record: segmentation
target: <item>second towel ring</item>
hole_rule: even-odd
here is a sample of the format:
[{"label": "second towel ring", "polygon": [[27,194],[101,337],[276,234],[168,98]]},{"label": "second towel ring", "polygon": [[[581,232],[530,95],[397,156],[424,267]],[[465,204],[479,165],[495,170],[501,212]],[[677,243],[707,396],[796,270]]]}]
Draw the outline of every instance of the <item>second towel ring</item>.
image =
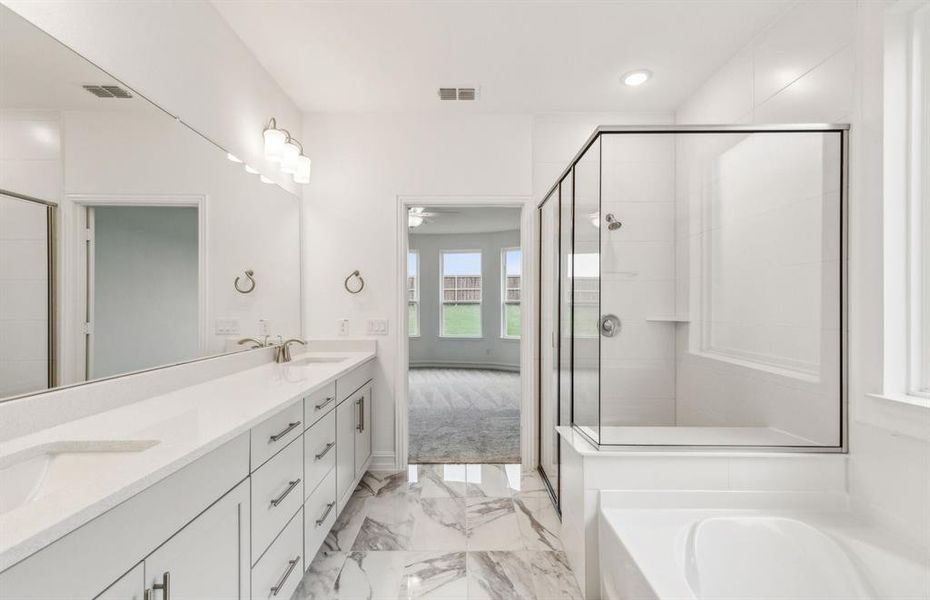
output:
[{"label": "second towel ring", "polygon": [[254,271],[250,269],[245,271],[245,275],[247,279],[250,284],[247,288],[240,287],[240,281],[241,277],[237,276],[234,282],[234,286],[237,291],[243,294],[247,294],[252,292],[256,286],[256,281],[254,277]]},{"label": "second towel ring", "polygon": [[[344,286],[347,291],[351,294],[358,294],[364,289],[365,285],[365,281],[361,276],[359,270],[355,270],[347,276],[344,282]],[[358,284],[357,289],[353,289],[349,286],[350,281],[353,277],[357,278],[359,283]]]}]

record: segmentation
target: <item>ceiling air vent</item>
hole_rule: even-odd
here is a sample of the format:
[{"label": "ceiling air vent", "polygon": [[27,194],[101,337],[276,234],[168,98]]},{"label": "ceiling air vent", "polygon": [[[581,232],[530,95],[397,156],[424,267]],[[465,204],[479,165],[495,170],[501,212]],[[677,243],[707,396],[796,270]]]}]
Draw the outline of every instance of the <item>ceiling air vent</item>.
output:
[{"label": "ceiling air vent", "polygon": [[117,85],[83,85],[82,87],[90,93],[100,98],[116,98],[125,99],[134,97],[129,91]]},{"label": "ceiling air vent", "polygon": [[454,87],[443,87],[438,90],[439,99],[443,101],[453,101],[457,100],[462,101],[473,101],[477,100],[478,94],[478,89],[474,87],[452,88]]}]

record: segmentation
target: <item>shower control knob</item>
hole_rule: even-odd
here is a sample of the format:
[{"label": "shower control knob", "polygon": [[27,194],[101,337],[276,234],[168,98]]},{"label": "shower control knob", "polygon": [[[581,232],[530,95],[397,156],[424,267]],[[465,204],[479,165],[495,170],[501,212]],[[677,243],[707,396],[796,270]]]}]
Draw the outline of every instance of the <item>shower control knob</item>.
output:
[{"label": "shower control knob", "polygon": [[616,315],[610,314],[602,316],[600,320],[600,331],[603,336],[608,337],[614,337],[621,331],[621,321]]}]

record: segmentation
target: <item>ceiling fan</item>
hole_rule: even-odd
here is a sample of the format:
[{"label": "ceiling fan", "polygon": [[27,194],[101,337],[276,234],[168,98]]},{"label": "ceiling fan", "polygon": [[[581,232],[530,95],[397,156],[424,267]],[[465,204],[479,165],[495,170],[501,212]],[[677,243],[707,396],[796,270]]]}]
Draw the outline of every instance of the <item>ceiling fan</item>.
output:
[{"label": "ceiling fan", "polygon": [[432,222],[435,218],[441,214],[458,214],[458,210],[442,209],[432,208],[428,210],[424,207],[410,207],[408,210],[408,228],[415,228],[424,224],[424,222]]}]

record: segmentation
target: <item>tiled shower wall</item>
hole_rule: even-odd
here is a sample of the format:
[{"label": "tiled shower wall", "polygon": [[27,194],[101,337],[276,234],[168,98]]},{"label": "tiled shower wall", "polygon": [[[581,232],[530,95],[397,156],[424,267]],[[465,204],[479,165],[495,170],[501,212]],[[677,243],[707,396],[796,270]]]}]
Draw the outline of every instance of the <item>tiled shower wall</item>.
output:
[{"label": "tiled shower wall", "polygon": [[[764,165],[765,149],[748,144],[716,163],[718,187],[702,192],[720,202],[723,196],[718,176],[726,170],[728,188],[755,197],[777,185],[785,189],[780,201],[775,194],[771,206],[756,206],[752,215],[744,210],[742,227],[731,219],[727,236],[718,234],[704,250],[718,269],[750,266],[738,289],[755,294],[780,321],[756,322],[751,331],[732,331],[717,327],[718,342],[725,345],[725,339],[750,341],[740,349],[748,356],[762,348],[779,347],[770,369],[748,368],[737,361],[710,359],[692,351],[701,346],[701,314],[691,315],[692,323],[678,326],[678,425],[763,425],[777,427],[818,443],[835,444],[838,438],[836,338],[836,311],[813,310],[835,305],[836,259],[836,223],[823,221],[836,213],[828,209],[837,201],[835,185],[819,185],[809,177],[805,188],[803,162],[816,166],[817,153],[822,150],[825,168],[836,169],[829,148],[817,141],[785,138],[770,148],[769,156],[777,158],[778,165]],[[679,123],[722,123],[745,124],[849,122],[853,116],[856,2],[809,2],[796,4],[727,63],[681,106],[676,116]],[[721,157],[729,148],[696,148],[696,142],[679,148],[678,181],[679,221],[677,227],[678,311],[686,312],[699,306],[701,219],[695,212],[695,183],[688,180],[688,170],[703,154]],[[752,231],[781,248],[799,254],[793,257],[756,256],[758,264],[749,266],[744,255],[726,265],[719,263],[721,252],[744,254],[752,245]],[[760,179],[741,182],[739,174],[751,166]],[[718,297],[726,299],[724,283],[715,281]],[[782,261],[781,270],[763,266]],[[824,178],[835,178],[836,170],[829,170]],[[706,227],[720,227],[719,219]]]},{"label": "tiled shower wall", "polygon": [[[48,381],[48,338],[47,223],[45,206],[17,199],[5,198],[0,201],[0,398],[46,388]],[[57,113],[6,111],[0,114],[0,189],[55,202],[59,200],[61,184],[60,127]]]}]

